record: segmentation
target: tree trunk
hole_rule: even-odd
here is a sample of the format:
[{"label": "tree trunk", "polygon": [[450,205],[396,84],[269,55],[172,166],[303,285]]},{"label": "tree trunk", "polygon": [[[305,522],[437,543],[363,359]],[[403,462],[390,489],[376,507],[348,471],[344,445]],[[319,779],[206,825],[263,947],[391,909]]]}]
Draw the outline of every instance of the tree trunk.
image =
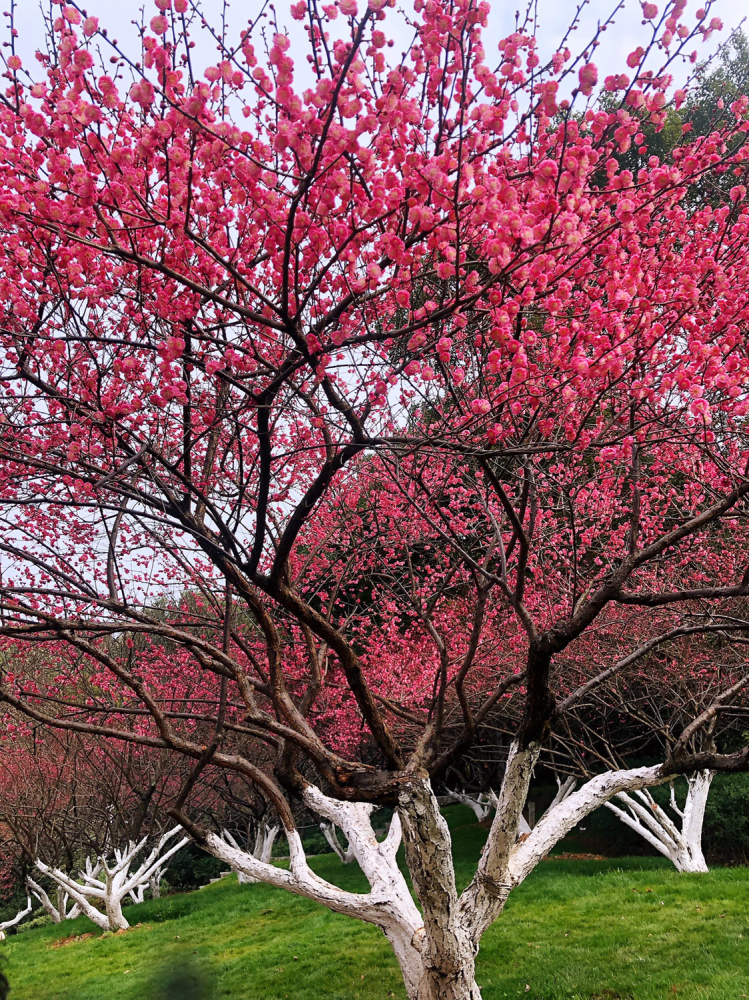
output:
[{"label": "tree trunk", "polygon": [[[519,836],[523,809],[539,747],[533,744],[525,749],[512,746],[500,793],[496,798],[497,812],[474,879],[459,898],[456,889],[449,830],[426,774],[410,774],[400,785],[398,806],[385,841],[378,842],[371,823],[372,804],[334,800],[310,784],[303,791],[304,804],[328,823],[340,829],[370,886],[370,892],[349,892],[329,883],[309,868],[297,829],[286,829],[290,858],[288,869],[277,867],[238,847],[226,830],[222,836],[209,832],[201,835],[201,846],[251,881],[257,880],[314,900],[329,909],[376,925],[383,931],[397,958],[409,1000],[482,1000],[475,976],[475,961],[482,934],[503,908],[509,894],[562,837],[584,817],[622,791],[634,791],[666,781],[659,765],[596,775],[575,792],[572,778],[563,784],[550,807],[529,833]],[[396,858],[402,830],[407,864],[421,912],[415,904]]]},{"label": "tree trunk", "polygon": [[113,932],[120,930],[125,930],[129,928],[129,924],[123,914],[122,907],[122,897],[117,887],[112,886],[108,877],[107,882],[107,890],[105,898],[105,907],[107,922],[107,929]]},{"label": "tree trunk", "polygon": [[6,936],[5,931],[17,925],[26,916],[32,912],[32,904],[31,897],[27,895],[27,904],[25,908],[17,913],[15,917],[0,924],[0,941],[5,940]]},{"label": "tree trunk", "polygon": [[338,839],[335,824],[321,823],[319,827],[329,845],[335,853],[344,864],[350,864],[354,859],[354,854],[350,846],[344,851]]},{"label": "tree trunk", "polygon": [[625,809],[611,802],[605,803],[606,807],[617,815],[621,822],[636,832],[660,853],[669,859],[679,873],[705,873],[709,871],[701,846],[703,822],[708,795],[714,772],[707,770],[702,770],[686,777],[688,788],[683,810],[678,807],[672,782],[670,800],[670,808],[679,819],[673,820],[656,801],[647,789],[639,790],[632,795],[622,792],[616,796]]},{"label": "tree trunk", "polygon": [[441,967],[425,966],[416,992],[413,996],[415,1000],[481,1000],[481,993],[475,979],[475,957],[470,943],[466,942],[458,946],[454,954],[454,967],[447,969],[442,962]]},{"label": "tree trunk", "polygon": [[[128,929],[129,925],[122,912],[122,900],[129,894],[138,899],[151,878],[160,876],[170,858],[189,841],[186,836],[167,846],[168,842],[177,836],[180,827],[176,827],[161,836],[157,844],[134,873],[130,871],[135,858],[145,847],[146,839],[138,843],[130,843],[126,849],[114,851],[115,863],[110,865],[101,856],[94,866],[87,858],[86,870],[79,873],[82,882],[77,882],[71,876],[60,870],[51,868],[38,858],[36,867],[64,890],[82,912],[100,928],[113,931]],[[38,887],[34,886],[35,894]]]},{"label": "tree trunk", "polygon": [[256,846],[255,855],[261,861],[270,865],[272,857],[272,852],[275,840],[280,829],[280,825],[276,824],[271,825],[263,821],[260,826]]},{"label": "tree trunk", "polygon": [[428,779],[415,778],[402,786],[399,802],[407,862],[417,896],[422,907],[424,926],[421,942],[421,973],[415,992],[408,994],[416,1000],[482,1000],[475,978],[475,955],[478,949],[474,947],[467,924],[460,912],[454,876],[450,833]]},{"label": "tree trunk", "polygon": [[700,874],[707,873],[709,869],[700,845],[698,844],[690,847],[685,845],[684,848],[674,853],[671,859],[676,869],[680,873],[691,873]]}]

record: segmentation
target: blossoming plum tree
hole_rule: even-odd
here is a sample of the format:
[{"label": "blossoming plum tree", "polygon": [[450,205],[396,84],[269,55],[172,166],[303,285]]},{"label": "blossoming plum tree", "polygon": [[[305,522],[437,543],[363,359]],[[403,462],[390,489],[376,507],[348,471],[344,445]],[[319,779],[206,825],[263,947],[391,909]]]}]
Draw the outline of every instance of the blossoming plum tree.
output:
[{"label": "blossoming plum tree", "polygon": [[[729,602],[747,593],[749,214],[745,205],[749,98],[740,97],[706,135],[684,138],[667,163],[649,153],[643,126],[660,127],[686,94],[672,90],[672,67],[721,25],[706,6],[690,13],[684,0],[644,6],[643,44],[601,84],[611,100],[599,105],[594,39],[575,57],[566,41],[545,61],[527,23],[500,42],[496,67],[481,41],[489,6],[477,0],[414,0],[406,20],[413,38],[402,56],[389,53],[390,0],[296,1],[286,26],[268,6],[236,37],[213,31],[219,59],[201,72],[196,64],[188,0],[161,0],[133,59],[74,3],[61,6],[34,74],[10,47],[0,114],[0,457],[2,698],[10,727],[34,723],[184,755],[194,766],[171,811],[201,845],[235,869],[381,927],[396,952],[409,996],[421,1000],[478,1000],[474,963],[482,935],[533,865],[586,813],[614,796],[704,768],[746,769],[749,752],[698,751],[693,739],[747,680],[723,691],[685,727],[661,765],[597,772],[517,839],[529,781],[542,747],[575,700],[678,628],[743,630]],[[511,694],[522,701],[485,850],[469,887],[457,892],[447,831],[432,784],[468,751],[481,724]],[[290,847],[290,869],[277,868],[230,844],[190,812],[190,794],[213,769],[229,769],[255,784],[277,813]],[[307,865],[291,804],[292,796],[343,834],[372,888],[352,894],[321,880]],[[730,202],[717,207],[688,197],[696,184],[731,175]],[[396,808],[389,834],[378,842],[370,818],[380,804]],[[52,652],[43,668],[26,677],[27,649],[41,643]],[[587,678],[572,692],[564,673],[587,653]],[[401,835],[418,907],[395,861]],[[616,157],[633,147],[641,158],[635,172]],[[308,64],[299,69],[291,55],[305,44]]]}]

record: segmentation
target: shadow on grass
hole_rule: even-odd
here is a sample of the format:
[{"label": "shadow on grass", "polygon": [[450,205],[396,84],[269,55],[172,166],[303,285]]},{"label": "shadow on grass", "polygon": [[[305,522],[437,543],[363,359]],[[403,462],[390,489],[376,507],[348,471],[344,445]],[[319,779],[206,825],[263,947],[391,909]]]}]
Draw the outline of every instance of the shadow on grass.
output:
[{"label": "shadow on grass", "polygon": [[191,956],[187,957],[175,951],[156,972],[151,980],[148,994],[149,1000],[208,1000],[215,995],[215,987],[214,977]]}]

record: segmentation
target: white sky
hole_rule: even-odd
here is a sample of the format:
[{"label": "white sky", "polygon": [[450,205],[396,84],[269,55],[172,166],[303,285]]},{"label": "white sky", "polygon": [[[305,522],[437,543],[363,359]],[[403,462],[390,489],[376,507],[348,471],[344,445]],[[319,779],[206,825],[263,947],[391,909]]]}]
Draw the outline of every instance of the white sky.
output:
[{"label": "white sky", "polygon": [[[626,55],[638,45],[647,42],[649,28],[643,26],[639,0],[625,0],[625,9],[617,15],[615,27],[607,31],[594,58],[599,67],[601,78],[609,72],[625,72]],[[80,0],[88,13],[99,17],[101,26],[122,43],[134,38],[133,19],[140,19],[144,5],[126,0]],[[577,0],[537,0],[540,45],[544,54],[552,53],[577,9]],[[27,67],[32,63],[33,51],[43,43],[43,30],[38,4],[33,0],[16,0],[16,24],[19,34],[17,49]],[[496,41],[514,28],[516,9],[525,10],[526,0],[490,0],[492,7],[491,27],[486,42],[487,62],[492,63],[496,52]],[[728,29],[737,25],[749,14],[749,0],[714,0],[709,16],[721,16],[725,26],[723,31],[700,49],[700,58],[714,50],[717,43],[728,35]],[[572,47],[575,54],[592,37],[597,22],[605,19],[616,4],[614,0],[586,0],[580,27],[573,37]],[[260,0],[235,0],[230,6],[230,20],[240,28],[260,10]],[[221,0],[204,0],[202,7],[209,21],[219,22],[222,6]],[[288,12],[291,0],[276,0],[275,4],[280,24],[294,25]],[[212,49],[207,40],[204,44],[198,40],[198,64],[213,61]],[[690,0],[684,18],[687,24],[694,24],[696,11],[704,0]],[[385,29],[390,25],[405,42],[407,36],[398,29],[399,18],[395,11],[388,11]],[[144,8],[147,21],[158,12],[152,0],[148,0]],[[300,48],[297,66],[306,68],[305,53]],[[400,0],[397,7],[410,9],[412,0]],[[130,44],[128,48],[134,55],[138,50]],[[359,0],[362,9],[366,0]],[[663,0],[657,4],[663,9]]]}]

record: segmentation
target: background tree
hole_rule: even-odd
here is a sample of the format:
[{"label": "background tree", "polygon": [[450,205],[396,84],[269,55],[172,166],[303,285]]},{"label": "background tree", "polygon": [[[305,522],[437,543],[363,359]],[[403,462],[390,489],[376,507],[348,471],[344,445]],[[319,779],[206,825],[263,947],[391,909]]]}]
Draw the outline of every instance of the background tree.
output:
[{"label": "background tree", "polygon": [[[614,675],[611,683],[599,686],[580,698],[566,721],[566,732],[557,734],[555,765],[584,776],[604,765],[615,769],[638,762],[668,758],[693,719],[717,705],[708,722],[692,733],[692,752],[707,754],[740,746],[746,715],[746,697],[744,677],[746,671],[743,604],[737,601],[731,613],[712,625],[711,633],[696,623],[694,632],[679,630],[654,648],[645,648],[642,656]],[[653,793],[644,788],[632,796],[622,792],[604,806],[674,864],[680,872],[704,872],[708,870],[701,843],[707,800],[715,772],[706,768],[685,776],[686,792],[681,781],[671,783],[670,792]],[[736,631],[724,628],[730,624]]]}]

